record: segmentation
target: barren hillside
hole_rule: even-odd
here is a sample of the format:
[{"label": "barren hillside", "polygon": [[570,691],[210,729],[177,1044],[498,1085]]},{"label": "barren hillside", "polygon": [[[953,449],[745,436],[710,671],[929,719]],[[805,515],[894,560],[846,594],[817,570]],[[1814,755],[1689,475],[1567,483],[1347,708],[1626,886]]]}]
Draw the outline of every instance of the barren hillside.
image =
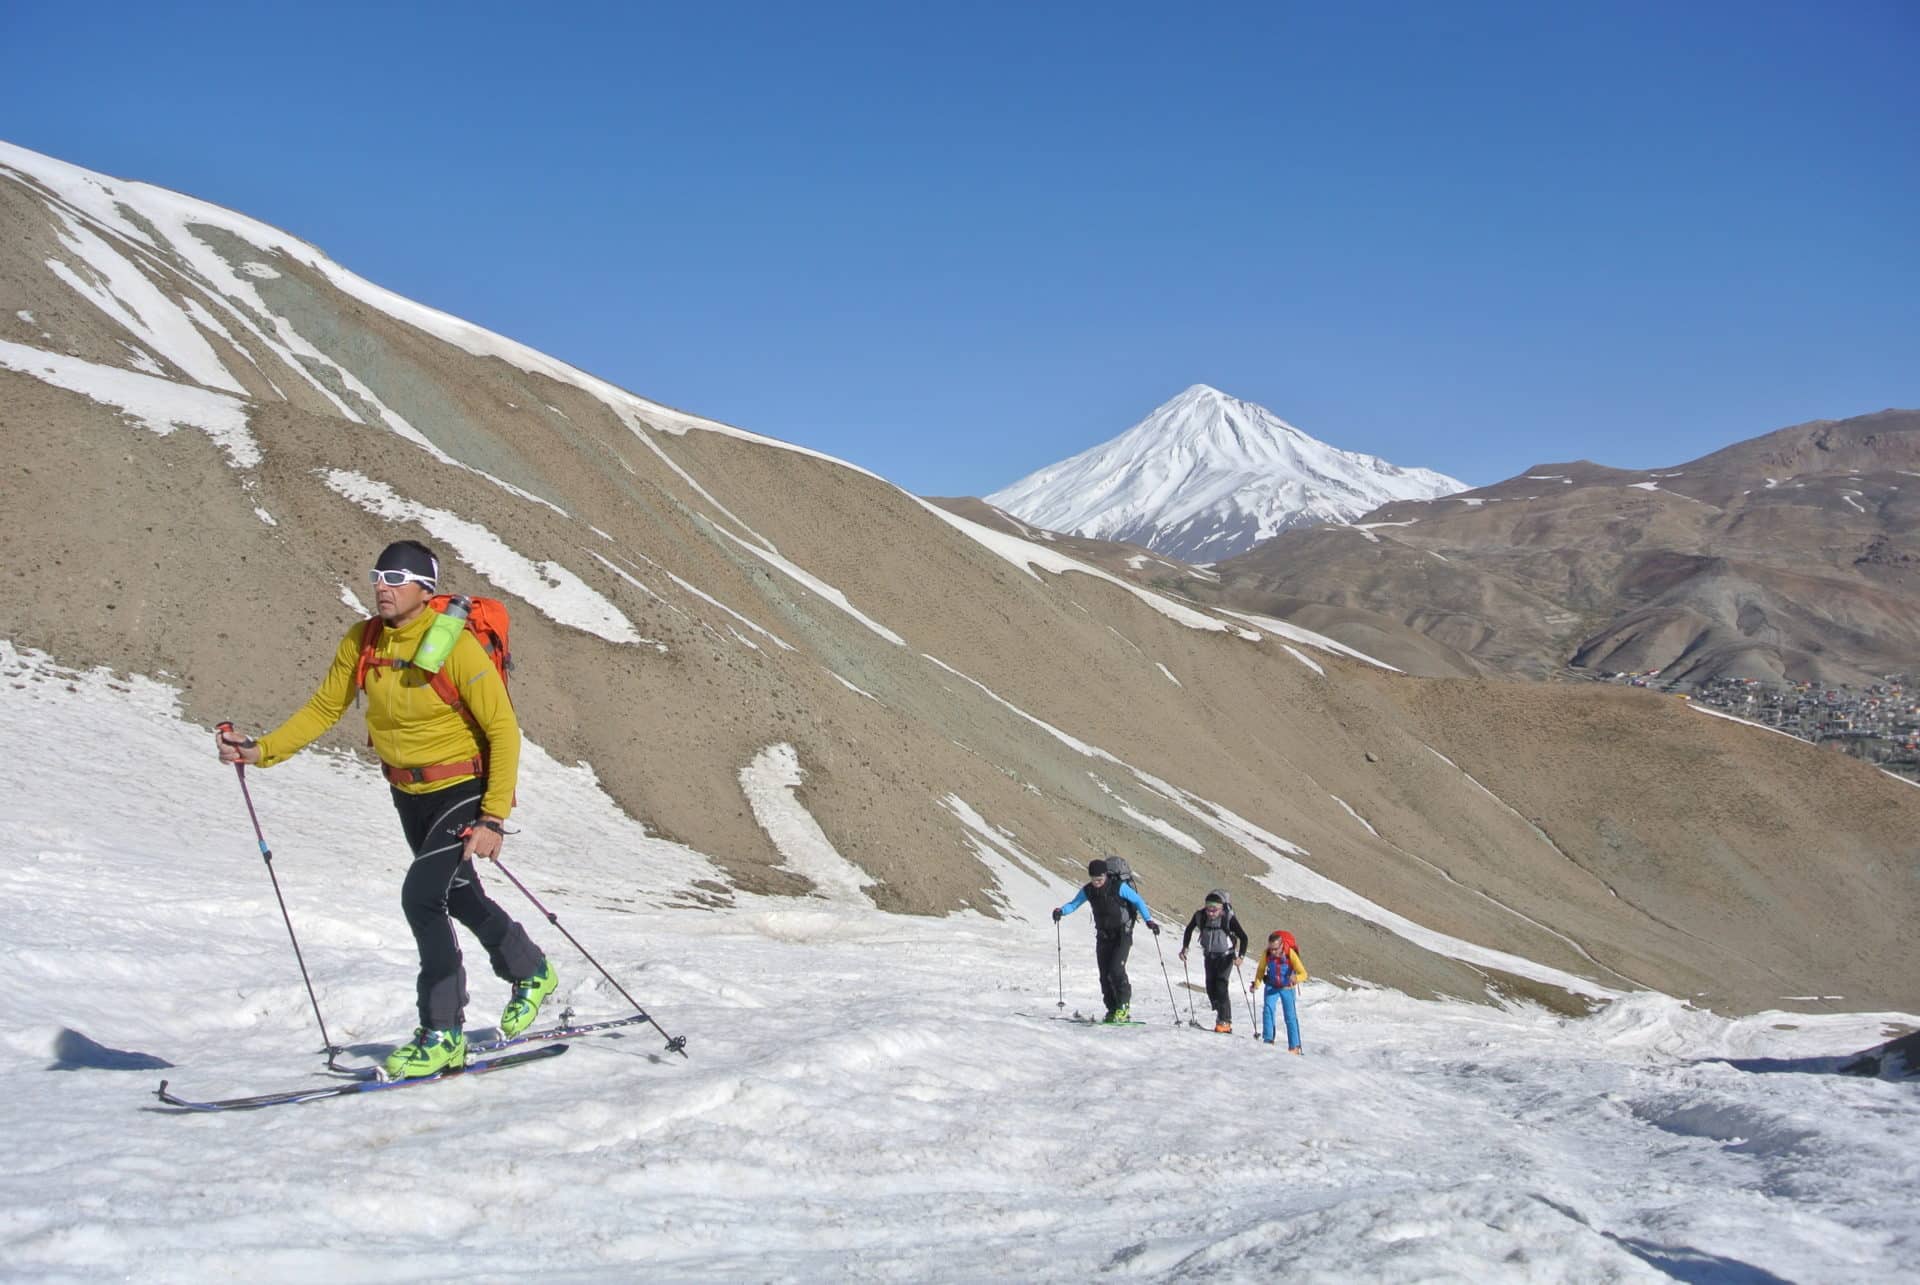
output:
[{"label": "barren hillside", "polygon": [[1537,465],[1518,478],[1437,501],[1389,503],[1354,524],[1292,531],[1214,569],[1216,575],[1185,587],[1202,599],[1266,611],[1313,603],[1383,615],[1502,673],[1543,678],[1571,665],[1591,671],[1662,669],[1666,678],[1699,681],[1722,676],[1858,683],[1920,667],[1920,411],[1889,411],[1839,422],[1823,421],[1781,430],[1666,470],[1624,471],[1584,462]]}]

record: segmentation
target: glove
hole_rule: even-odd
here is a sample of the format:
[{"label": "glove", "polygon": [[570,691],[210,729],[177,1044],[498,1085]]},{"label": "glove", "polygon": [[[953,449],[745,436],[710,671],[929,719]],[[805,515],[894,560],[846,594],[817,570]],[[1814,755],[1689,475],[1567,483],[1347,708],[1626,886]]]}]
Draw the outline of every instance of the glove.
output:
[{"label": "glove", "polygon": [[1161,925],[1156,921],[1148,920],[1146,925],[1151,933],[1157,937],[1162,932]]},{"label": "glove", "polygon": [[1179,953],[1179,958],[1183,963],[1187,960],[1188,952],[1186,949],[1182,949]]},{"label": "glove", "polygon": [[1056,907],[1051,911],[1053,921],[1057,923],[1062,919],[1062,910]]}]

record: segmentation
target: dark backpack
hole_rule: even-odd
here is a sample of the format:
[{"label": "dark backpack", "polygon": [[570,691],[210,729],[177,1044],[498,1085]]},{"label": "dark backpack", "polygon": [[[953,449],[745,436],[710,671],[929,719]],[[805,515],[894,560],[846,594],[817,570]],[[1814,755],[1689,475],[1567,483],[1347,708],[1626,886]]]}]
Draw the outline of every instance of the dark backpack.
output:
[{"label": "dark backpack", "polygon": [[[1139,895],[1140,885],[1129,863],[1125,858],[1117,856],[1109,856],[1105,858],[1108,877],[1131,888]],[[1130,902],[1124,902],[1131,917],[1131,922],[1137,922],[1139,918],[1139,910]]]}]

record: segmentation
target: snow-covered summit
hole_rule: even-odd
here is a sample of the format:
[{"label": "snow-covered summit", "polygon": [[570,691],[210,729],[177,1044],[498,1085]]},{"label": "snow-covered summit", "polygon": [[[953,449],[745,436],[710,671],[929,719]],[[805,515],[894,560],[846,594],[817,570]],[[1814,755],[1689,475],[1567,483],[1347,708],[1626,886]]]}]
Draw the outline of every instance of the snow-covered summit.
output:
[{"label": "snow-covered summit", "polygon": [[1348,521],[1392,500],[1433,498],[1467,489],[1466,484],[1431,470],[1401,468],[1375,456],[1339,449],[1313,438],[1258,405],[1233,398],[1205,384],[1195,384],[1114,439],[1038,471],[987,497],[988,502],[1029,523],[1077,535],[1134,542],[1171,557],[1211,563],[1239,554],[1291,526]]}]

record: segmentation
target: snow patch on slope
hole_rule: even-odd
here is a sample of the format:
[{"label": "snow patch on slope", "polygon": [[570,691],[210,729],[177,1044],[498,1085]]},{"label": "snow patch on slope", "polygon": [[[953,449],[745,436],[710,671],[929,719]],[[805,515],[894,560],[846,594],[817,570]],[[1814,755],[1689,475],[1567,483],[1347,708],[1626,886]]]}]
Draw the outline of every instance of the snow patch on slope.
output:
[{"label": "snow patch on slope", "polygon": [[[1057,574],[1077,572],[1111,583],[1132,594],[1161,614],[1189,628],[1217,632],[1229,631],[1231,627],[1221,621],[1128,582],[1103,570],[1010,534],[992,529],[914,497],[924,509],[1038,580],[1035,567]],[[1259,634],[1242,630],[1231,630],[1250,641],[1259,641]]]},{"label": "snow patch on slope", "polygon": [[892,644],[904,647],[906,641],[899,635],[866,615],[853,606],[843,592],[821,580],[776,552],[758,548],[723,528],[713,528],[751,554],[779,570]]},{"label": "snow patch on slope", "polygon": [[1074,887],[1048,870],[1021,847],[1012,832],[991,826],[979,812],[958,795],[949,793],[941,803],[960,820],[968,832],[967,839],[974,856],[991,872],[998,890],[992,897],[1006,916],[1032,924],[1044,924],[1051,918],[1051,910],[1072,898]]},{"label": "snow patch on slope", "polygon": [[180,308],[172,303],[134,263],[84,226],[69,212],[54,205],[52,211],[60,223],[56,231],[62,244],[79,258],[96,277],[88,282],[62,261],[48,260],[46,266],[73,290],[162,355],[196,383],[242,396],[246,393]]},{"label": "snow patch on slope", "polygon": [[1398,673],[1402,671],[1365,653],[1315,632],[1273,617],[1222,609],[1223,613],[1248,622],[1281,637],[1326,651],[1349,657],[1388,671]]},{"label": "snow patch on slope", "polygon": [[1378,837],[1378,831],[1345,800],[1337,796],[1330,795],[1338,804],[1372,836]]},{"label": "snow patch on slope", "polygon": [[1115,802],[1123,814],[1139,825],[1157,834],[1193,854],[1202,855],[1206,851],[1200,842],[1163,819],[1145,813],[1134,807],[1112,789],[1097,774],[1089,772],[1089,776],[1103,793]]},{"label": "snow patch on slope", "polygon": [[1325,670],[1319,663],[1289,644],[1282,644],[1283,648],[1294,658],[1302,664],[1320,676],[1325,677]]},{"label": "snow patch on slope", "polygon": [[0,340],[0,366],[115,408],[154,434],[165,437],[180,428],[192,428],[206,434],[225,454],[230,467],[249,470],[258,466],[262,455],[249,429],[245,405],[234,397],[177,382]]},{"label": "snow patch on slope", "polygon": [[837,904],[870,908],[871,903],[864,890],[875,882],[838,853],[817,822],[796,796],[804,778],[794,746],[779,742],[760,751],[739,773],[740,784],[758,823],[785,860],[782,867],[811,881],[822,898]]},{"label": "snow patch on slope", "polygon": [[550,560],[536,563],[517,552],[488,529],[459,515],[402,498],[388,486],[355,471],[334,469],[322,474],[327,485],[341,496],[392,522],[415,522],[451,549],[460,559],[503,590],[520,597],[557,622],[619,644],[638,644],[646,641],[617,607],[562,565]]}]

